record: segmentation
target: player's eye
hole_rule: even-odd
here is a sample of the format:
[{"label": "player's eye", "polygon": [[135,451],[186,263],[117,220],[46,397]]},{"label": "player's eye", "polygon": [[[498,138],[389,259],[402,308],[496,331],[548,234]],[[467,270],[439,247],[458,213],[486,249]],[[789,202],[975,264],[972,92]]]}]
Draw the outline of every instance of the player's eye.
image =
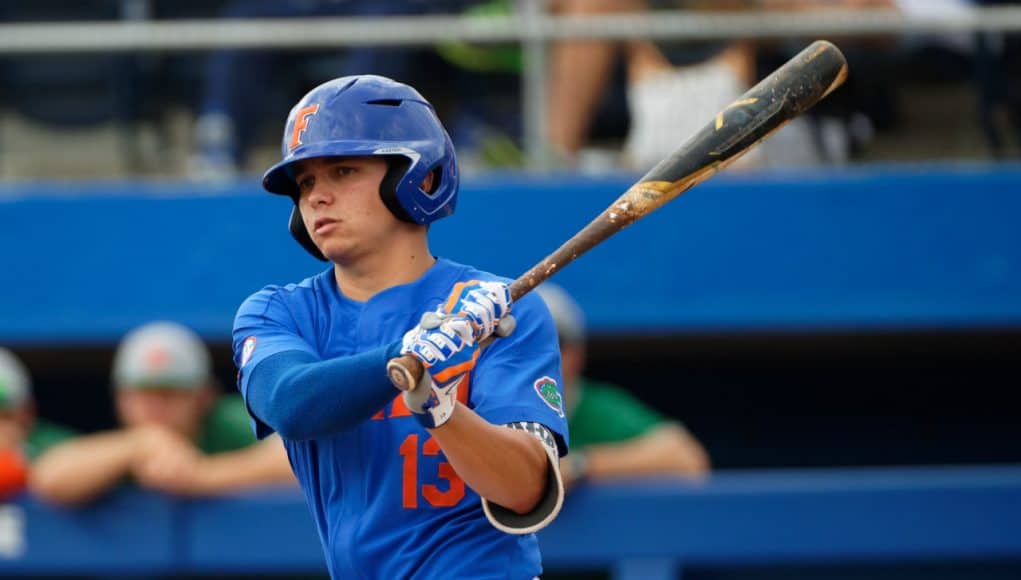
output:
[{"label": "player's eye", "polygon": [[297,181],[297,186],[300,193],[305,193],[309,192],[313,188],[315,183],[315,178],[310,175],[308,176],[300,176]]},{"label": "player's eye", "polygon": [[356,172],[356,168],[352,166],[346,165],[339,165],[335,167],[335,171],[338,176],[346,176],[354,174]]}]

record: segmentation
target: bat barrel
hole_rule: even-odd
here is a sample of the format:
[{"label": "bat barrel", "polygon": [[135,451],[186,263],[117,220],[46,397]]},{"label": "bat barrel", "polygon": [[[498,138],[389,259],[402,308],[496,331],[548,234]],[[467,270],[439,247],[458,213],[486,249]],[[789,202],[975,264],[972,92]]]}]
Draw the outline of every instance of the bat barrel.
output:
[{"label": "bat barrel", "polygon": [[551,254],[518,278],[510,287],[512,298],[516,300],[593,247],[620,230],[718,172],[756,144],[819,101],[841,84],[847,76],[846,59],[838,48],[828,41],[816,41],[767,77],[718,114],[702,129],[656,166],[582,230]]},{"label": "bat barrel", "polygon": [[837,47],[828,41],[820,40],[814,42],[765,78],[722,111],[697,133],[640,179],[639,183],[658,184],[657,188],[675,189],[679,186],[685,186],[679,191],[673,192],[670,199],[717,172],[773,132],[808,109],[842,84],[847,74],[846,58]]}]

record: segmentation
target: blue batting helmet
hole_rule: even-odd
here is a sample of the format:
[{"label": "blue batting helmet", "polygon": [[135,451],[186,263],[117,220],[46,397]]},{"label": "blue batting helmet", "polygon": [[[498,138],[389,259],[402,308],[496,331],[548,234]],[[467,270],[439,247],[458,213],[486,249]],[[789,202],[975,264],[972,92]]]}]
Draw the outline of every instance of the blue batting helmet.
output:
[{"label": "blue batting helmet", "polygon": [[[314,244],[302,221],[297,205],[299,191],[294,179],[293,164],[302,160],[320,157],[351,156],[387,156],[390,166],[380,186],[381,200],[397,218],[412,223],[427,224],[454,213],[459,183],[459,178],[453,144],[430,103],[412,87],[381,76],[361,75],[337,78],[314,88],[295,105],[288,117],[282,141],[282,160],[267,171],[263,178],[263,186],[268,192],[290,196],[295,202],[289,225],[292,235],[307,250],[321,260],[327,260]],[[435,174],[431,191],[424,191],[420,185],[430,173]]]}]

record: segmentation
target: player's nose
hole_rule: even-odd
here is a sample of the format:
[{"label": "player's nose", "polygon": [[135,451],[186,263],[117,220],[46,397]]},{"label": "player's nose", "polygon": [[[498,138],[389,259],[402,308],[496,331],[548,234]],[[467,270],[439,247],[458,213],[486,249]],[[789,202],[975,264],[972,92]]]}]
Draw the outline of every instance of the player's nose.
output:
[{"label": "player's nose", "polygon": [[308,191],[307,196],[308,201],[311,206],[327,205],[333,202],[333,193],[329,187],[321,180],[317,180]]}]

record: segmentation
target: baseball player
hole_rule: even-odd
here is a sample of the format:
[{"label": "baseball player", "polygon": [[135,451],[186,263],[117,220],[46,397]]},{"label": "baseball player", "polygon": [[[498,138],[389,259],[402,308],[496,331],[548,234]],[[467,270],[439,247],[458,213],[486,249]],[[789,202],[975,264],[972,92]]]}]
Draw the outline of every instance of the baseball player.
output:
[{"label": "baseball player", "polygon": [[[258,436],[281,435],[317,525],[331,575],[336,578],[533,578],[542,571],[535,532],[556,517],[563,498],[557,458],[566,453],[567,440],[556,329],[540,297],[530,295],[513,304],[516,330],[482,348],[509,314],[512,302],[504,279],[429,253],[428,224],[454,213],[459,175],[452,143],[430,104],[414,88],[376,75],[337,78],[312,90],[294,106],[287,120],[282,146],[283,160],[266,172],[262,183],[269,192],[289,196],[294,203],[289,231],[308,252],[330,264],[328,270],[295,284],[267,287],[248,298],[237,312],[232,340],[239,381]],[[387,379],[386,362],[407,353],[421,360],[428,374],[413,391],[399,392]]]}]

